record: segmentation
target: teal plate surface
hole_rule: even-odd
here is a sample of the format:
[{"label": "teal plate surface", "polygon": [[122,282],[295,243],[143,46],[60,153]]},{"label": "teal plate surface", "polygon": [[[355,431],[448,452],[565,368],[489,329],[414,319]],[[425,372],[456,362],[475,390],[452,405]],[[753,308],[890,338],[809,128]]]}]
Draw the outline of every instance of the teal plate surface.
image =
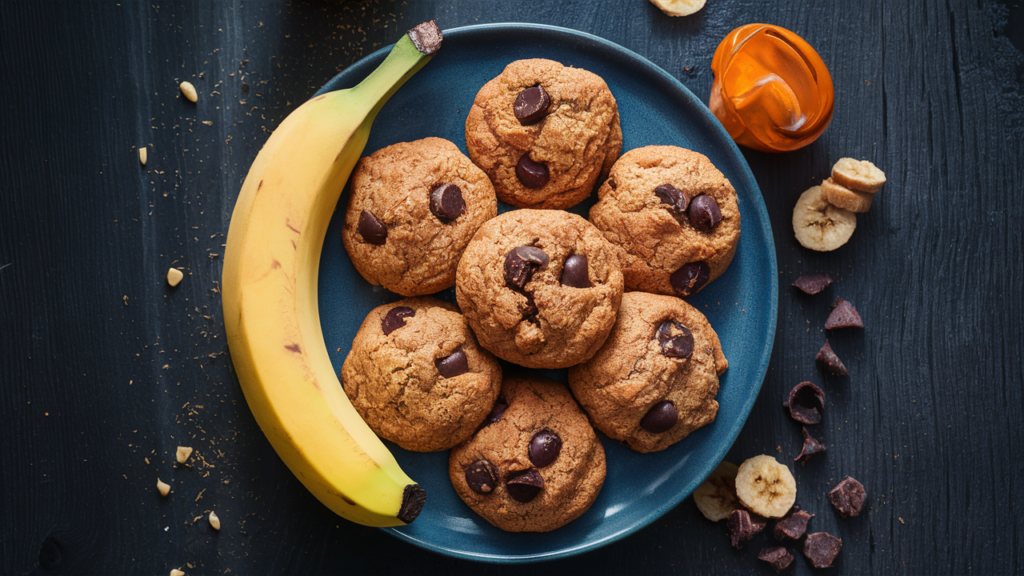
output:
[{"label": "teal plate surface", "polygon": [[[427,490],[428,498],[422,513],[412,525],[385,530],[398,538],[439,553],[481,561],[507,563],[536,561],[576,555],[622,538],[653,522],[690,494],[720,462],[739,433],[758,394],[768,366],[776,324],[778,284],[775,249],[766,208],[750,169],[732,140],[704,104],[672,76],[639,55],[601,38],[568,29],[528,24],[496,24],[447,30],[441,51],[389,100],[376,119],[364,156],[396,142],[435,136],[451,140],[465,153],[464,122],[477,91],[515,59],[546,58],[594,72],[605,80],[618,101],[625,151],[648,145],[676,145],[703,153],[727,176],[736,189],[743,227],[736,256],[725,274],[688,301],[704,313],[719,335],[730,367],[721,379],[717,419],[670,448],[655,454],[638,454],[599,433],[607,453],[607,478],[599,497],[589,511],[566,526],[546,534],[518,534],[502,532],[471,511],[456,494],[447,476],[448,451],[425,454],[409,452],[388,443],[403,469]],[[400,297],[366,282],[353,267],[340,240],[348,194],[346,190],[330,224],[321,259],[319,285],[321,323],[334,366],[339,372],[358,328],[370,309]],[[321,89],[321,93],[354,86],[384,59],[388,46],[349,67]],[[597,194],[570,211],[586,216]],[[543,372],[565,383],[566,370]],[[454,303],[454,289],[438,294]],[[499,203],[499,212],[512,209]]]}]

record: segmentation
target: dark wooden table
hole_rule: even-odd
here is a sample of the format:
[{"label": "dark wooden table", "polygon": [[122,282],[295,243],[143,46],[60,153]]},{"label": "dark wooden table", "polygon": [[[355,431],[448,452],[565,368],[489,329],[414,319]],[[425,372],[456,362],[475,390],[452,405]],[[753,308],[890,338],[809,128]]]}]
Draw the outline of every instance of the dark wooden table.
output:
[{"label": "dark wooden table", "polygon": [[[818,381],[828,393],[828,414],[820,432],[829,446],[827,455],[795,468],[801,506],[817,514],[811,526],[840,535],[845,545],[832,574],[1018,573],[1024,570],[1024,377],[1024,90],[1024,11],[1017,0],[1000,3],[982,0],[817,2],[711,1],[692,18],[669,19],[644,0],[552,2],[441,1],[286,4],[275,2],[3,2],[0,6],[0,115],[0,410],[0,574],[165,574],[177,566],[192,574],[449,573],[770,573],[754,559],[764,539],[742,553],[730,549],[723,528],[703,520],[690,499],[635,535],[583,556],[524,568],[487,566],[437,556],[334,516],[303,488],[273,452],[248,410],[227,356],[217,288],[230,212],[248,166],[274,127],[330,77],[422,21],[436,17],[442,27],[520,20],[575,28],[607,38],[650,58],[706,101],[712,81],[710,62],[715,46],[730,29],[749,22],[770,22],[795,30],[815,46],[831,70],[836,88],[835,118],[827,132],[811,146],[785,155],[744,152],[763,192],[775,232],[781,286],[774,354],[759,400],[728,458],[734,462],[765,452],[790,460],[799,448],[800,431],[780,407],[785,393],[800,380]],[[795,243],[789,218],[796,197],[842,156],[872,159],[887,172],[889,182],[847,246],[828,254],[811,253]],[[811,360],[825,338],[822,324],[835,294],[855,302],[867,329],[829,336],[852,376],[824,380]],[[846,474],[862,480],[869,492],[868,510],[859,519],[841,520],[830,507],[824,493]],[[825,270],[839,280],[825,296],[803,297],[788,286],[800,274]],[[191,468],[175,468],[174,449],[191,444],[199,457]],[[193,81],[202,97],[197,107],[184,102],[176,86],[183,80]],[[169,266],[185,267],[185,281],[174,291],[163,278]],[[215,508],[225,523],[219,534],[195,517]],[[157,476],[173,483],[174,495],[162,500],[153,488]],[[148,165],[141,169],[135,150],[150,145]],[[799,557],[794,573],[812,571]]]}]

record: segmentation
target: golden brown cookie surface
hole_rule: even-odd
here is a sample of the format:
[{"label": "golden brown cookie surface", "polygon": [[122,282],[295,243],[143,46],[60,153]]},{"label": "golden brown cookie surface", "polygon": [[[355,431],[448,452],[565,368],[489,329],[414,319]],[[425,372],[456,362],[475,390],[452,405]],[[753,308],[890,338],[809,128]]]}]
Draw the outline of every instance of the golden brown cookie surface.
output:
[{"label": "golden brown cookie surface", "polygon": [[574,365],[591,357],[603,343],[614,322],[623,289],[623,276],[619,269],[620,251],[608,243],[594,227],[581,217],[564,211],[523,209],[505,213],[487,222],[469,244],[458,267],[456,294],[460,306],[483,347],[505,360],[531,368],[562,368]]},{"label": "golden brown cookie surface", "polygon": [[496,215],[497,205],[493,187],[485,174],[450,142],[439,138],[427,138],[411,142],[394,144],[361,159],[352,176],[351,189],[342,235],[345,247],[355,267],[368,282],[405,296],[433,294],[454,284],[457,264],[465,247],[482,223]]},{"label": "golden brown cookie surface", "polygon": [[[593,73],[544,59],[514,61],[498,76],[486,84],[477,95],[466,120],[466,143],[470,158],[488,174],[500,200],[517,207],[560,209],[571,207],[590,195],[599,177],[605,176],[621,150],[622,138],[616,102],[604,81]],[[517,97],[521,112],[525,109],[534,113],[521,121],[516,114]],[[525,155],[532,164],[525,167],[518,165]]]},{"label": "golden brown cookie surface", "polygon": [[371,311],[359,329],[344,363],[341,374],[344,390],[356,409],[374,432],[408,450],[426,452],[448,449],[470,437],[492,408],[501,384],[501,369],[496,359],[479,346],[463,316],[452,305],[433,298],[411,298],[378,307]]},{"label": "golden brown cookie surface", "polygon": [[617,321],[605,344],[590,361],[570,369],[569,380],[573,393],[587,412],[595,426],[610,437],[624,442],[638,452],[652,452],[665,449],[716,418],[718,405],[715,399],[719,386],[719,376],[728,366],[717,335],[702,314],[684,301],[674,297],[636,292],[623,294]]},{"label": "golden brown cookie surface", "polygon": [[563,384],[543,378],[512,378],[504,380],[500,399],[507,406],[498,419],[481,429],[473,438],[452,450],[449,461],[449,477],[456,491],[468,506],[498,528],[514,532],[546,532],[562,526],[583,514],[597,498],[606,474],[605,452],[586,417]]},{"label": "golden brown cookie surface", "polygon": [[627,289],[684,297],[694,294],[724,273],[734,256],[740,233],[740,215],[735,191],[727,179],[701,154],[675,146],[649,146],[629,151],[615,163],[608,178],[598,191],[599,200],[590,210],[589,219],[612,242],[627,251],[623,269]]}]

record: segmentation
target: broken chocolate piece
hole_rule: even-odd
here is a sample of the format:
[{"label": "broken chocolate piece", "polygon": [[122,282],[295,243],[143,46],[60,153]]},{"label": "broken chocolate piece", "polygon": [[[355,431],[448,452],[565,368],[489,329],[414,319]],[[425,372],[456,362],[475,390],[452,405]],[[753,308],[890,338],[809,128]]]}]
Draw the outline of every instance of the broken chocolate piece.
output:
[{"label": "broken chocolate piece", "polygon": [[784,404],[793,419],[803,424],[817,424],[821,422],[825,399],[823,391],[813,383],[804,381],[798,384],[791,391],[788,399]]},{"label": "broken chocolate piece", "polygon": [[854,307],[849,301],[845,301],[840,296],[836,300],[833,304],[833,309],[825,323],[825,329],[846,328],[853,327],[864,328],[863,321]]},{"label": "broken chocolate piece", "polygon": [[405,318],[415,316],[415,310],[411,308],[403,306],[399,306],[389,310],[382,320],[382,330],[384,335],[388,335],[398,329],[405,325]]},{"label": "broken chocolate piece", "polygon": [[660,325],[656,333],[656,336],[662,349],[662,354],[667,357],[687,359],[692,355],[694,344],[692,333],[687,327],[680,323],[673,320],[665,320]]},{"label": "broken chocolate piece", "polygon": [[496,486],[497,471],[493,464],[485,459],[481,459],[473,463],[466,469],[464,474],[468,487],[478,494],[485,495],[491,494]]},{"label": "broken chocolate piece", "polygon": [[849,373],[845,366],[834,352],[827,339],[818,353],[815,359],[819,367],[824,371],[830,374],[838,376],[848,376]]},{"label": "broken chocolate piece", "polygon": [[783,541],[791,540],[796,541],[803,537],[806,531],[809,520],[814,516],[802,510],[796,510],[787,516],[777,521],[773,529],[773,535],[776,540]]},{"label": "broken chocolate piece", "polygon": [[666,183],[655,188],[654,193],[658,197],[662,204],[665,204],[668,210],[681,225],[686,218],[687,208],[689,200],[684,192],[670,184]]},{"label": "broken chocolate piece", "polygon": [[544,482],[537,469],[531,468],[532,469],[514,472],[510,472],[506,481],[506,488],[510,497],[519,502],[524,503],[530,502],[540,493],[544,486]]},{"label": "broken chocolate piece", "polygon": [[834,280],[826,273],[821,273],[817,274],[805,275],[796,279],[792,285],[809,295],[813,295],[819,293],[831,284]]},{"label": "broken chocolate piece", "polygon": [[537,269],[547,265],[549,261],[548,255],[542,250],[533,246],[521,246],[510,251],[506,256],[504,264],[504,278],[507,286],[513,290],[522,291]]},{"label": "broken chocolate piece", "polygon": [[439,221],[445,224],[453,222],[460,216],[466,213],[466,205],[460,187],[453,183],[447,183],[436,187],[430,192],[430,202],[429,207],[431,211]]},{"label": "broken chocolate piece", "polygon": [[761,561],[768,563],[776,572],[780,572],[791,565],[795,557],[784,547],[775,547],[762,549],[757,558]]},{"label": "broken chocolate piece", "polygon": [[732,512],[727,520],[727,527],[730,537],[732,546],[737,549],[742,549],[751,539],[766,528],[766,521],[755,516],[746,510],[738,509]]},{"label": "broken chocolate piece", "polygon": [[809,534],[804,542],[803,551],[805,556],[815,568],[827,568],[831,566],[833,561],[840,551],[842,546],[842,540],[824,532]]},{"label": "broken chocolate piece", "polygon": [[513,111],[516,118],[522,126],[532,125],[542,120],[547,114],[547,110],[551,101],[549,96],[541,84],[527,88],[520,92],[513,103]]},{"label": "broken chocolate piece", "polygon": [[388,234],[388,231],[386,227],[374,214],[367,210],[362,210],[357,225],[357,233],[362,237],[365,242],[375,245],[385,245]]},{"label": "broken chocolate piece", "polygon": [[457,348],[451,355],[443,358],[435,359],[435,365],[440,375],[444,378],[452,378],[469,372],[468,361],[465,353],[461,348]]},{"label": "broken chocolate piece", "polygon": [[866,497],[866,492],[864,486],[858,481],[848,476],[843,480],[828,493],[828,498],[833,507],[845,518],[858,516],[862,510]]},{"label": "broken chocolate piece", "polygon": [[795,461],[808,460],[811,455],[827,451],[826,450],[826,446],[811,436],[806,427],[802,427],[802,431],[804,442],[801,452],[794,460]]}]

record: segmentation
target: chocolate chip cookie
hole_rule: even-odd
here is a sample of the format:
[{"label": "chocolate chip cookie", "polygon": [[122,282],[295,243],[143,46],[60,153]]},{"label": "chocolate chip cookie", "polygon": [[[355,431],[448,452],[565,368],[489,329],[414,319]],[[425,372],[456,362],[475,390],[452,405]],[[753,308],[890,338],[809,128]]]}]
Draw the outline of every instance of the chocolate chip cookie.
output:
[{"label": "chocolate chip cookie", "polygon": [[513,532],[546,532],[560,527],[582,515],[593,503],[602,487],[606,473],[605,452],[586,417],[563,384],[543,378],[506,378],[492,418],[472,439],[452,450],[449,461],[449,475],[456,492],[472,510],[500,529]]},{"label": "chocolate chip cookie", "polygon": [[569,370],[569,383],[573,393],[590,416],[594,426],[612,438],[626,442],[633,450],[646,453],[663,450],[715,419],[719,406],[715,399],[719,386],[719,376],[728,366],[717,335],[703,315],[684,301],[674,297],[636,292],[623,294],[617,321],[605,344],[590,361]]},{"label": "chocolate chip cookie", "polygon": [[563,209],[571,207],[590,195],[597,181],[606,175],[621,151],[622,137],[616,101],[603,80],[593,73],[544,59],[514,61],[498,76],[486,84],[477,95],[466,121],[466,143],[470,158],[488,174],[494,184],[499,200],[517,207]]},{"label": "chocolate chip cookie", "polygon": [[606,241],[598,230],[581,217],[564,211],[526,209],[505,213],[485,223],[467,247],[458,267],[456,289],[458,303],[483,347],[505,360],[531,368],[565,368],[589,359],[603,343],[614,323],[623,289],[623,278],[619,268],[620,251]]},{"label": "chocolate chip cookie", "polygon": [[496,359],[480,347],[464,318],[453,305],[431,298],[411,298],[377,307],[369,313],[356,335],[341,372],[344,389],[355,408],[374,432],[408,450],[426,452],[447,449],[469,438],[489,413],[498,395],[501,384],[501,369]]},{"label": "chocolate chip cookie", "polygon": [[724,273],[734,256],[740,233],[740,215],[735,191],[729,181],[704,155],[675,146],[649,146],[629,151],[615,163],[608,178],[599,190],[599,200],[589,212],[590,221],[612,242],[627,251],[623,269],[627,289],[684,297],[692,295]]},{"label": "chocolate chip cookie", "polygon": [[405,296],[431,294],[452,286],[455,280],[455,271],[462,252],[481,224],[496,215],[497,205],[494,189],[486,175],[450,142],[440,138],[426,138],[412,142],[394,144],[361,159],[354,172],[342,236],[345,247],[356,269],[369,282]]}]

